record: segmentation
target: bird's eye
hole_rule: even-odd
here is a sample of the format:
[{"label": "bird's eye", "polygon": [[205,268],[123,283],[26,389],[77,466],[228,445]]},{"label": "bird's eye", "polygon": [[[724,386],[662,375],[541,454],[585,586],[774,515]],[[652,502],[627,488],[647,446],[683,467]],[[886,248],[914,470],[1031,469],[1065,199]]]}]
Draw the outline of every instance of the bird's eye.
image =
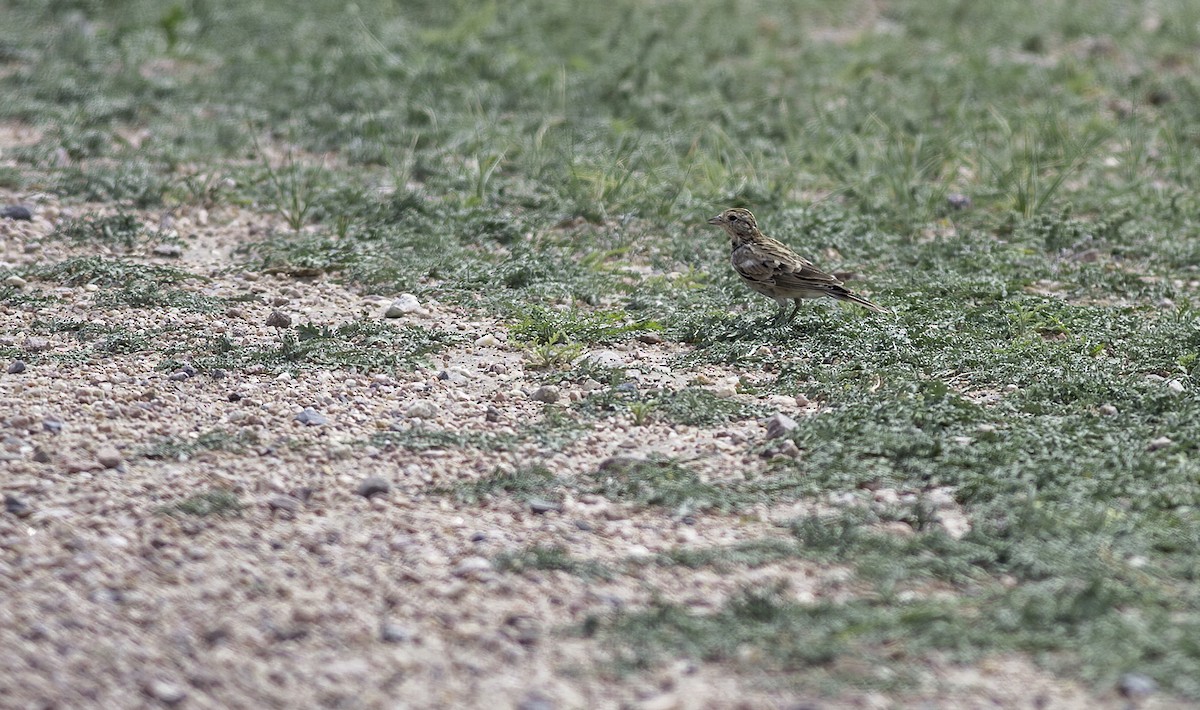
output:
[{"label": "bird's eye", "polygon": [[736,222],[739,219],[737,215],[732,214],[728,216],[728,221],[732,222]]}]

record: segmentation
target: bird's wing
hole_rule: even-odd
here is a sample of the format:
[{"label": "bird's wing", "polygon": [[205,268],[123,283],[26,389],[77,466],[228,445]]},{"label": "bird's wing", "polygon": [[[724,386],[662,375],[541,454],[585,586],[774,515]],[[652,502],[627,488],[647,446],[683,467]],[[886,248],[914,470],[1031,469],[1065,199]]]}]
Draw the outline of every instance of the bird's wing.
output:
[{"label": "bird's wing", "polygon": [[819,269],[810,261],[796,254],[780,242],[767,238],[754,250],[760,255],[763,269],[772,272],[764,278],[770,278],[776,286],[789,289],[796,288],[822,289],[840,285],[841,281],[834,276]]}]

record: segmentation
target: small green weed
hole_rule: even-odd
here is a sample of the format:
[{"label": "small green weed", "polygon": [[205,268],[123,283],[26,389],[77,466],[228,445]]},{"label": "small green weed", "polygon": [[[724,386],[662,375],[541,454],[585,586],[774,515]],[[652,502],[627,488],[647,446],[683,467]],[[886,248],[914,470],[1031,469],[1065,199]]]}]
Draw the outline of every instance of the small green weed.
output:
[{"label": "small green weed", "polygon": [[499,471],[479,479],[458,484],[449,489],[438,489],[440,493],[451,495],[460,502],[471,504],[499,494],[507,494],[519,500],[525,501],[535,498],[554,501],[560,497],[559,490],[563,483],[550,471],[542,466],[521,467],[511,472]]},{"label": "small green weed", "polygon": [[519,573],[529,570],[562,571],[580,577],[608,580],[614,578],[614,573],[604,565],[594,561],[580,560],[572,557],[564,547],[532,546],[519,551],[502,553],[494,558],[493,563],[496,569],[501,571]]},{"label": "small green weed", "polygon": [[215,488],[204,492],[198,493],[176,503],[164,506],[159,509],[160,513],[170,516],[187,515],[199,517],[215,516],[231,516],[240,513],[244,506],[233,492],[223,489]]}]

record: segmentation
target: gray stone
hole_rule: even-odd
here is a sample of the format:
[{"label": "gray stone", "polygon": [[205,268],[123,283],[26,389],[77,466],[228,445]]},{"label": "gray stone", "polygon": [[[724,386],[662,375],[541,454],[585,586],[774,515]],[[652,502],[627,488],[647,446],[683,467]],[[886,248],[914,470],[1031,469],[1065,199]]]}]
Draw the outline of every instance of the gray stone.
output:
[{"label": "gray stone", "polygon": [[287,495],[279,495],[268,499],[267,505],[272,512],[277,512],[281,511],[294,514],[300,511],[302,507],[301,501],[294,497]]},{"label": "gray stone", "polygon": [[950,193],[946,198],[947,202],[952,209],[961,210],[966,209],[972,206],[972,199],[967,195],[959,193]]},{"label": "gray stone", "polygon": [[306,407],[300,413],[296,415],[295,420],[307,426],[319,426],[328,424],[328,418],[321,414],[311,407]]},{"label": "gray stone", "polygon": [[529,499],[529,506],[531,511],[536,514],[543,514],[549,512],[561,512],[561,504],[543,499],[537,498]]},{"label": "gray stone", "polygon": [[1152,678],[1142,673],[1130,672],[1122,675],[1118,682],[1118,689],[1122,696],[1131,699],[1141,699],[1154,693],[1158,688],[1157,682]]},{"label": "gray stone", "polygon": [[556,710],[557,706],[552,700],[538,691],[530,691],[517,705],[517,710]]},{"label": "gray stone", "polygon": [[24,500],[13,495],[4,495],[4,506],[6,512],[21,518],[27,517],[32,513],[32,509]]},{"label": "gray stone", "polygon": [[22,205],[11,205],[0,208],[0,218],[24,221],[30,221],[32,218],[32,211],[29,207]]},{"label": "gray stone", "polygon": [[107,445],[99,448],[96,453],[96,459],[103,467],[111,469],[119,466],[122,461],[122,457],[119,451],[113,446]]},{"label": "gray stone", "polygon": [[545,385],[538,388],[533,394],[531,398],[535,401],[551,404],[559,401],[560,392],[559,387],[552,385]]},{"label": "gray stone", "polygon": [[175,258],[181,257],[183,253],[182,247],[176,244],[161,244],[154,247],[152,251],[154,255],[162,257]]},{"label": "gray stone", "polygon": [[395,644],[413,642],[416,638],[416,634],[407,628],[393,622],[383,622],[380,627],[380,638],[383,642]]},{"label": "gray stone", "polygon": [[356,490],[357,494],[367,498],[371,498],[377,495],[385,495],[390,492],[391,484],[386,480],[377,476],[371,476],[361,481]]},{"label": "gray stone", "polygon": [[405,410],[406,417],[415,418],[430,419],[436,417],[438,410],[437,405],[430,401],[426,400],[419,400],[409,405]]},{"label": "gray stone", "polygon": [[782,413],[777,413],[766,420],[767,438],[772,439],[785,436],[798,428],[797,422],[790,417]]},{"label": "gray stone", "polygon": [[7,374],[18,374],[24,372],[26,369],[26,363],[22,360],[17,359],[10,363],[6,370]]}]

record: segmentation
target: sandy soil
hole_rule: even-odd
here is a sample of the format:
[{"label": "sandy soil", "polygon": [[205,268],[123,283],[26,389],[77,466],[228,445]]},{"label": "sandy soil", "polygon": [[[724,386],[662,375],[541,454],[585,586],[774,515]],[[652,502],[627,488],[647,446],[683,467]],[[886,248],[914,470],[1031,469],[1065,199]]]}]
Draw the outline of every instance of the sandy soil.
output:
[{"label": "sandy soil", "polygon": [[[612,421],[559,452],[530,445],[502,452],[465,449],[413,451],[368,442],[379,431],[413,426],[512,434],[550,405],[530,398],[537,386],[501,324],[481,314],[429,302],[395,322],[445,328],[461,337],[415,371],[368,375],[334,369],[279,376],[250,370],[179,378],[158,367],[170,349],[221,334],[238,343],[273,342],[278,332],[266,323],[274,310],[300,321],[334,325],[381,314],[398,294],[361,294],[329,281],[304,281],[246,273],[232,247],[281,227],[272,216],[221,207],[178,211],[169,223],[186,245],[180,257],[155,257],[152,244],[129,256],[141,262],[168,264],[206,278],[184,286],[214,297],[253,294],[254,300],[217,314],[99,307],[98,290],[29,280],[22,291],[58,296],[55,304],[0,305],[0,343],[29,354],[25,371],[0,375],[0,486],[10,501],[0,525],[0,707],[377,708],[385,707],[640,708],[1117,708],[1122,700],[1055,677],[1018,658],[995,658],[972,667],[932,663],[916,691],[901,699],[863,691],[830,697],[717,664],[671,663],[650,673],[618,679],[605,669],[614,649],[570,632],[586,618],[665,599],[708,611],[746,584],[783,582],[801,600],[849,595],[846,570],[798,560],[736,574],[653,566],[607,581],[545,571],[499,572],[489,560],[534,544],[562,546],[577,558],[618,561],[680,546],[707,547],[784,534],[770,509],[750,515],[701,515],[690,525],[662,511],[640,511],[593,496],[566,500],[562,510],[538,513],[515,500],[466,505],[428,491],[503,469],[540,462],[565,479],[583,475],[611,456],[681,455],[710,477],[767,466],[748,446],[765,438],[763,422],[751,421],[710,429]],[[0,267],[53,263],[71,255],[105,253],[104,248],[45,239],[60,219],[108,209],[98,205],[60,207],[51,196],[0,192],[0,204],[29,204],[36,213],[32,222],[0,220]],[[682,373],[668,367],[675,345],[635,342],[602,355],[636,370],[642,382],[676,388],[701,374],[716,392],[744,373],[712,369]],[[153,352],[97,358],[73,333],[38,330],[55,318],[157,333]],[[246,507],[236,516],[164,515],[163,508],[215,487],[231,490]],[[242,441],[245,448],[153,459],[139,454],[164,437],[185,443],[219,430]],[[391,485],[388,494],[365,498],[357,487],[372,475]],[[778,399],[757,400],[798,418],[816,410]],[[295,418],[308,406],[328,421],[308,427]],[[567,385],[560,393],[563,403],[584,395]],[[145,213],[148,225],[164,224],[161,215]],[[1142,707],[1169,707],[1153,698]]]}]

